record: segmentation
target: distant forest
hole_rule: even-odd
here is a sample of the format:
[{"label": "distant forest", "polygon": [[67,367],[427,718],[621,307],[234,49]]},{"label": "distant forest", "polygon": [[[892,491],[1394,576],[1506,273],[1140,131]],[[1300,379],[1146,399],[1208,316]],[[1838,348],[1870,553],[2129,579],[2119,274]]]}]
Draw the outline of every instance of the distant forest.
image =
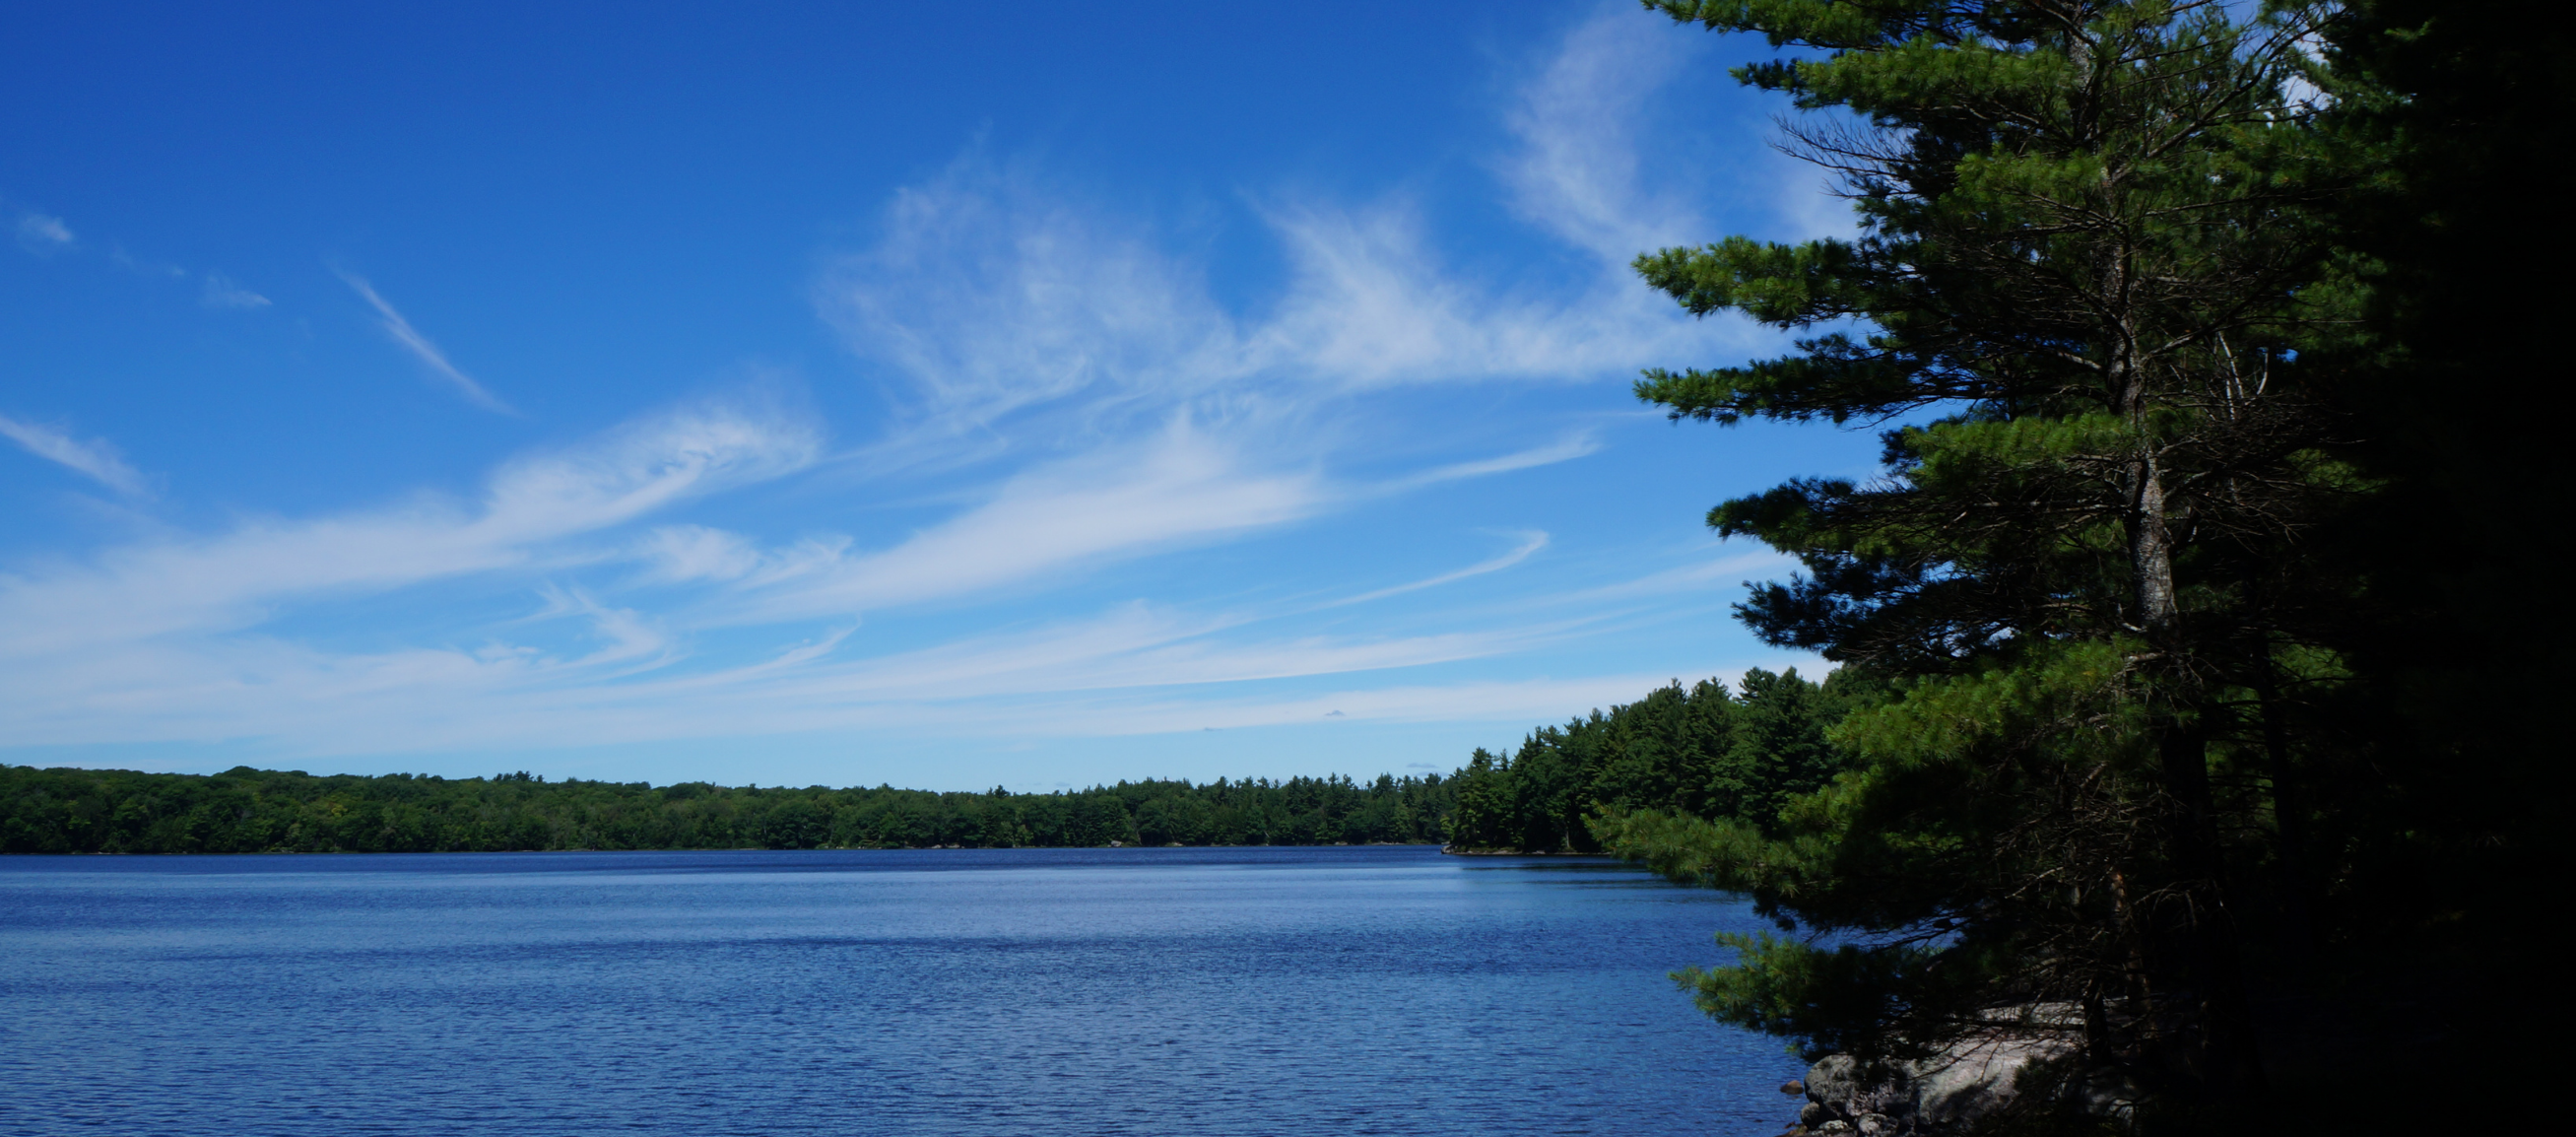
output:
[{"label": "distant forest", "polygon": [[881,788],[775,788],[548,780],[522,772],[468,780],[404,774],[367,777],[237,768],[213,776],[0,765],[0,853],[446,852],[598,849],[1052,847],[1445,843],[1470,851],[1598,852],[1588,820],[1645,808],[1764,823],[1789,799],[1811,792],[1847,764],[1825,741],[1824,730],[1871,695],[1862,682],[1838,674],[1822,684],[1754,669],[1735,691],[1717,680],[1671,685],[1632,703],[1531,732],[1508,757],[1477,749],[1453,776],[1214,781],[1148,780],[1044,794],[939,792]]},{"label": "distant forest", "polygon": [[751,848],[1106,847],[1113,845],[1303,845],[1440,842],[1455,798],[1449,782],[1438,775],[1358,782],[1342,777],[1192,783],[1156,780],[1045,794],[934,792],[890,788],[774,788],[547,780],[524,773],[463,780],[401,774],[370,777],[265,771],[242,767],[211,776],[0,766],[0,853],[412,852]]}]

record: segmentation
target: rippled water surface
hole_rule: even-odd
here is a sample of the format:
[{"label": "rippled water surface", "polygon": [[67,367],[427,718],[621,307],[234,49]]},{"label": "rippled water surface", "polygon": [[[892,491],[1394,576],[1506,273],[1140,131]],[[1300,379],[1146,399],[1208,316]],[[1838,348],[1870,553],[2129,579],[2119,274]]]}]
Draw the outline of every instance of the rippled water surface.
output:
[{"label": "rippled water surface", "polygon": [[1445,858],[1425,848],[651,853],[0,859],[0,1132],[15,1134],[1447,1134],[1769,1134],[1790,1115],[1774,1087],[1799,1069],[1777,1043],[1710,1024],[1663,975],[1718,956],[1710,932],[1755,926],[1743,904],[1596,861]]}]

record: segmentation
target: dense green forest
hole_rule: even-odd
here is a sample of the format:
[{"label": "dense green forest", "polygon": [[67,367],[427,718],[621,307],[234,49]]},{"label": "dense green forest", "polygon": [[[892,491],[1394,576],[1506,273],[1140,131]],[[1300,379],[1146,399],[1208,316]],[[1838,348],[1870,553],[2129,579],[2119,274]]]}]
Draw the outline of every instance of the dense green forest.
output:
[{"label": "dense green forest", "polygon": [[0,853],[406,852],[738,848],[1106,847],[1112,845],[1301,845],[1440,842],[1455,801],[1453,783],[1437,775],[1358,782],[1343,777],[1211,782],[1145,781],[1046,794],[944,793],[889,788],[767,788],[545,780],[522,773],[464,780],[404,774],[370,777],[234,769],[214,776],[0,766]]}]

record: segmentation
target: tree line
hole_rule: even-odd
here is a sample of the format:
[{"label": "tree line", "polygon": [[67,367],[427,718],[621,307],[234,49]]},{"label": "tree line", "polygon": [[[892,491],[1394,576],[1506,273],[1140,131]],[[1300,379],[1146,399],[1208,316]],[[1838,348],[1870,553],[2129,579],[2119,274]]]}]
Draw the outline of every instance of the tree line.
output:
[{"label": "tree line", "polygon": [[553,850],[1076,847],[1208,845],[1446,844],[1467,852],[1602,853],[1592,821],[1645,808],[1764,822],[1797,796],[1813,792],[1850,761],[1824,733],[1853,708],[1885,696],[1853,671],[1837,671],[1820,683],[1754,668],[1732,689],[1717,679],[1667,686],[1631,703],[1532,731],[1510,755],[1478,749],[1451,775],[1221,780],[1148,780],[1041,794],[935,792],[892,788],[765,787],[552,780],[522,772],[462,780],[412,774],[327,776],[239,767],[212,776],[0,765],[0,853],[496,852]]},{"label": "tree line", "polygon": [[697,781],[670,785],[546,779],[522,772],[456,780],[423,775],[326,776],[238,767],[213,776],[0,765],[0,853],[420,852],[765,848],[965,848],[1440,843],[1455,802],[1454,782],[1437,774],[1359,782],[1347,777],[1190,781],[1149,780],[1050,793],[946,793],[890,788],[723,787]]}]

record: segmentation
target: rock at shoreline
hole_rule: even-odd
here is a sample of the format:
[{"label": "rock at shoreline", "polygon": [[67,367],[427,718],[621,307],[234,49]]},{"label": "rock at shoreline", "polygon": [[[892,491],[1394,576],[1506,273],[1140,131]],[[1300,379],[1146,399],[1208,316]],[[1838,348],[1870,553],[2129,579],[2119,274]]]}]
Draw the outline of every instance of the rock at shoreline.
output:
[{"label": "rock at shoreline", "polygon": [[[2076,1044],[2063,1034],[1994,1033],[1963,1039],[1924,1059],[1865,1070],[1850,1055],[1831,1054],[1813,1066],[1803,1084],[1808,1103],[1800,1110],[1799,1126],[1809,1133],[1855,1134],[1859,1137],[1938,1137],[1969,1132],[1983,1120],[2010,1108],[2032,1088],[2023,1084],[2023,1074],[2073,1055]],[[2133,1116],[2139,1095],[2136,1084],[2114,1074],[2077,1075],[2051,1091],[2059,1108],[2125,1126]]]}]

